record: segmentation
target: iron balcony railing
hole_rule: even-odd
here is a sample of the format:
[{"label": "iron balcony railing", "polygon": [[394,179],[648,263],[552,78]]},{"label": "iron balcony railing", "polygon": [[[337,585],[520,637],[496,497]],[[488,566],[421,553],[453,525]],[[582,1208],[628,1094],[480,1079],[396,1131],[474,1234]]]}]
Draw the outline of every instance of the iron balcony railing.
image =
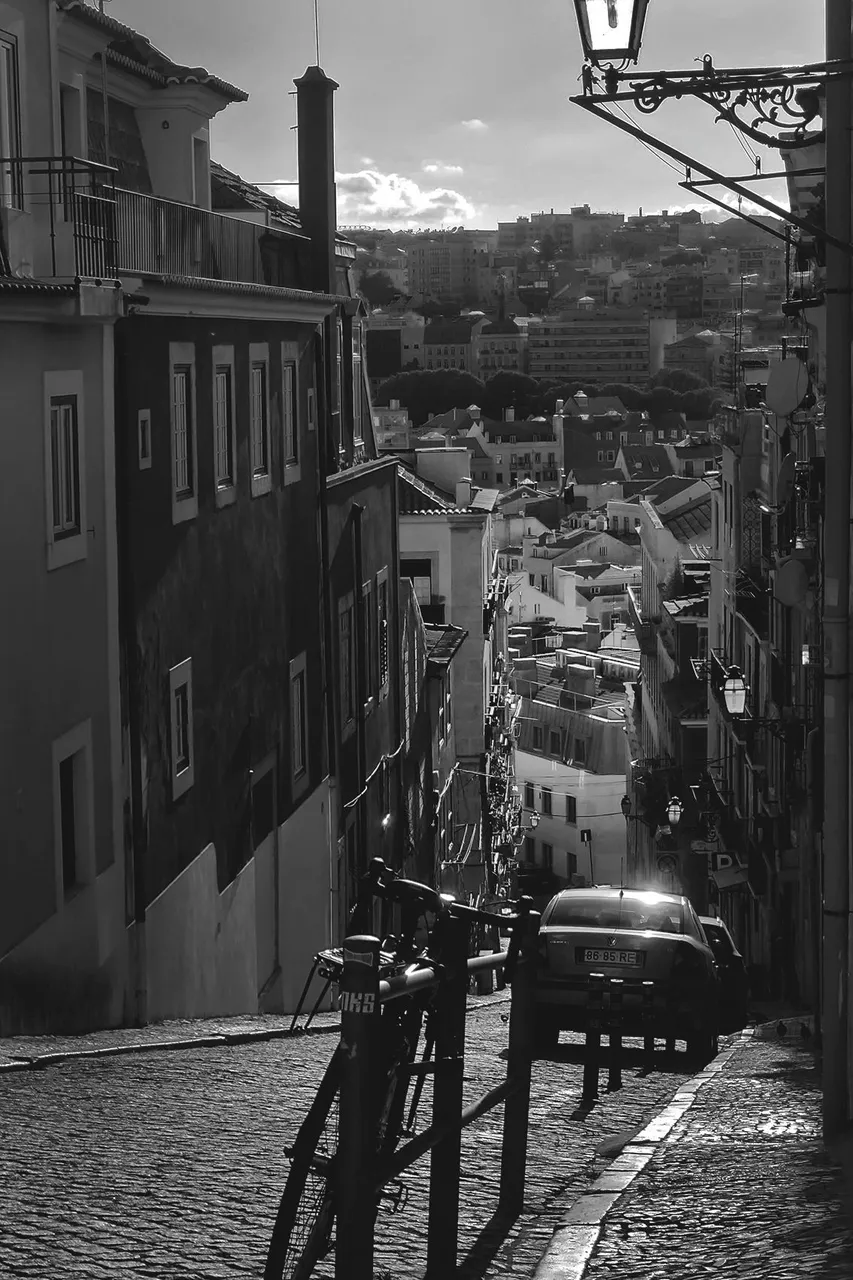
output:
[{"label": "iron balcony railing", "polygon": [[[0,203],[24,210],[46,222],[50,242],[44,270],[55,278],[114,279],[121,275],[170,276],[292,288],[297,282],[294,235],[214,211],[115,187],[115,168],[71,156],[49,157],[0,157]],[[10,266],[0,258],[0,273],[7,273]]]},{"label": "iron balcony railing", "polygon": [[70,156],[52,157],[0,157],[0,201],[45,217],[49,236],[48,270],[53,277],[71,276],[99,279],[113,279],[116,275],[116,204],[115,171],[112,167]]}]

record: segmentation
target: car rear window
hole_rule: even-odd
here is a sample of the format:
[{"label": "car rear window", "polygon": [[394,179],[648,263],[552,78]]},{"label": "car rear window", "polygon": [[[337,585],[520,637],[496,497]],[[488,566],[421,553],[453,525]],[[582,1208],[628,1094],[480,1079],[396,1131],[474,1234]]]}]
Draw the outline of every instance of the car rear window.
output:
[{"label": "car rear window", "polygon": [[587,896],[575,898],[568,895],[557,899],[543,923],[547,926],[565,927],[645,929],[684,934],[683,910],[680,903],[649,900],[625,893],[620,905],[618,895]]},{"label": "car rear window", "polygon": [[712,925],[704,924],[703,928],[710,947],[715,957],[730,957],[733,953],[733,948],[728,935],[723,929]]}]

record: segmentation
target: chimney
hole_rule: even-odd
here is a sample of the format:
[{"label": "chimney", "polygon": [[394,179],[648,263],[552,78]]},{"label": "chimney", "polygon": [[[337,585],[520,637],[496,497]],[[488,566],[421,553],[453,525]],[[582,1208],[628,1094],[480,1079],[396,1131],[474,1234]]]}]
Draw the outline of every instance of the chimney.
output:
[{"label": "chimney", "polygon": [[311,275],[308,283],[312,290],[328,294],[337,294],[335,261],[336,193],[334,177],[334,114],[333,95],[338,86],[317,66],[310,66],[301,79],[294,81],[297,91],[299,214],[302,225],[311,242]]},{"label": "chimney", "polygon": [[466,508],[470,506],[472,498],[472,484],[470,478],[458,480],[455,487],[456,501],[457,507]]},{"label": "chimney", "polygon": [[584,623],[584,631],[586,635],[587,645],[588,652],[595,652],[599,650],[601,642],[601,629],[598,621]]},{"label": "chimney", "polygon": [[504,421],[510,423],[515,421],[515,412],[514,407],[510,407],[505,409],[505,416]]},{"label": "chimney", "polygon": [[390,410],[395,411],[399,411],[400,407],[400,400],[392,398],[389,402],[389,406]]}]

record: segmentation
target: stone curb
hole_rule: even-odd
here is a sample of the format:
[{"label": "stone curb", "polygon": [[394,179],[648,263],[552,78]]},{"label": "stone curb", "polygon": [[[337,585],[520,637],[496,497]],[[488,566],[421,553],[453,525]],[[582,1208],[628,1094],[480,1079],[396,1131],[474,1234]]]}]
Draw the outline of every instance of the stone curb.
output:
[{"label": "stone curb", "polygon": [[[97,1059],[161,1051],[193,1050],[207,1047],[236,1046],[282,1039],[297,1039],[301,1037],[337,1033],[340,1029],[339,1023],[304,1028],[279,1028],[254,1031],[228,1032],[198,1037],[190,1037],[174,1040],[156,1040],[74,1050],[64,1050],[32,1056],[11,1057],[6,1061],[0,1062],[0,1074],[23,1070],[41,1070],[52,1066],[89,1059]],[[488,1005],[474,1004],[466,1006],[466,1013],[477,1012],[480,1008],[510,1003],[511,995],[489,1000]]]},{"label": "stone curb", "polygon": [[562,1224],[555,1231],[533,1274],[533,1280],[582,1280],[589,1259],[598,1241],[605,1217],[616,1205],[638,1175],[651,1160],[657,1148],[692,1105],[700,1089],[722,1071],[734,1055],[753,1037],[754,1028],[741,1032],[735,1043],[717,1055],[700,1073],[679,1087],[673,1098],[624,1148],[616,1159],[566,1211]]}]

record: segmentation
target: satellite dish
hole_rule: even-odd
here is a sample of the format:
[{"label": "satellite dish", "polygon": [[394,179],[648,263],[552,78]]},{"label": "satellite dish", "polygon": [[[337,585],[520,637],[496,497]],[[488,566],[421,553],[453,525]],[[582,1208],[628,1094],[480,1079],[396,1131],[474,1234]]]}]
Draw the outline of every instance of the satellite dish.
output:
[{"label": "satellite dish", "polygon": [[781,463],[777,479],[775,499],[777,507],[787,505],[791,498],[793,491],[796,457],[793,452],[789,452],[784,457]]},{"label": "satellite dish", "polygon": [[796,411],[802,403],[808,391],[809,381],[808,371],[804,363],[796,357],[790,357],[784,360],[770,362],[765,397],[765,403],[769,409],[777,415],[786,417]]},{"label": "satellite dish", "polygon": [[784,557],[778,562],[777,566],[774,593],[777,600],[784,605],[790,607],[795,607],[802,603],[809,588],[809,576],[807,568],[802,561],[791,557]]}]

